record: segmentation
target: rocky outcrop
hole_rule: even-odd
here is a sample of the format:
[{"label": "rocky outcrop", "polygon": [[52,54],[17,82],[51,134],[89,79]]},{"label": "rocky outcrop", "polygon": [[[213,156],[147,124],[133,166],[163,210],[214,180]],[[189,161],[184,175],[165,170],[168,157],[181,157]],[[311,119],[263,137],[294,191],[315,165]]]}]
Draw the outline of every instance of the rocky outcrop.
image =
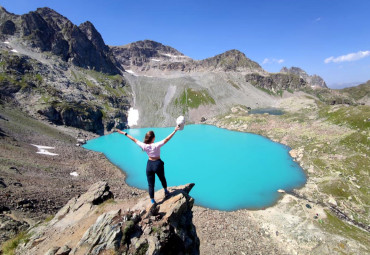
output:
[{"label": "rocky outcrop", "polygon": [[252,73],[245,76],[246,81],[255,86],[272,92],[274,93],[278,93],[278,91],[287,90],[294,90],[303,88],[307,86],[307,83],[303,79],[296,75],[292,74],[287,74],[279,73],[266,75],[262,75],[257,73]]},{"label": "rocky outcrop", "polygon": [[325,82],[320,76],[316,75],[308,75],[305,71],[300,68],[296,67],[291,67],[289,70],[287,67],[283,67],[280,71],[280,73],[283,73],[296,75],[303,79],[307,84],[314,87],[316,86],[324,88],[327,88],[327,86]]},{"label": "rocky outcrop", "polygon": [[31,235],[28,243],[17,249],[18,254],[110,254],[199,254],[199,241],[192,220],[192,209],[194,200],[188,195],[194,184],[169,188],[170,194],[169,198],[164,198],[163,190],[156,192],[155,196],[159,203],[152,205],[149,198],[142,198],[131,208],[125,207],[124,203],[113,206],[114,210],[102,211],[104,201],[112,197],[106,182],[100,182],[95,184],[84,194],[71,200],[55,215],[54,219],[47,224],[40,227],[35,227],[29,231]]},{"label": "rocky outcrop", "polygon": [[3,213],[0,207],[0,243],[2,243],[10,238],[23,231],[25,231],[29,228],[29,224],[27,222],[23,221],[19,221],[12,218],[11,217],[4,214]]},{"label": "rocky outcrop", "polygon": [[14,35],[15,31],[16,31],[16,27],[13,21],[9,20],[6,20],[2,25],[1,23],[0,29],[1,33],[5,35]]},{"label": "rocky outcrop", "polygon": [[[9,53],[0,51],[0,57],[2,77],[0,80],[0,100],[7,101],[11,101],[25,109],[30,113],[40,115],[55,124],[60,125],[72,126],[99,134],[103,134],[105,130],[109,131],[114,127],[125,128],[127,122],[126,111],[129,107],[129,103],[123,88],[126,84],[125,80],[121,77],[117,76],[112,76],[101,73],[90,71],[91,75],[97,76],[98,78],[90,77],[81,71],[70,67],[60,60],[55,62],[52,66],[48,65],[24,55],[14,53]],[[70,73],[70,76],[65,77],[65,73]],[[66,72],[69,68],[72,71]]]}]

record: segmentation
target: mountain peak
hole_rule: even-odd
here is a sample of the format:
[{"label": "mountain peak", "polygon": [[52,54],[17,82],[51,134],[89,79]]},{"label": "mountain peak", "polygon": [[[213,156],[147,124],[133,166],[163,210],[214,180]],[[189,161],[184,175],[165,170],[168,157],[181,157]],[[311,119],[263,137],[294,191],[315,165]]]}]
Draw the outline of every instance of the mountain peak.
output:
[{"label": "mountain peak", "polygon": [[109,50],[108,45],[107,47],[101,35],[96,29],[94,25],[89,21],[87,21],[79,25],[79,28],[94,45],[98,50],[101,50],[105,52],[108,52]]},{"label": "mountain peak", "polygon": [[244,53],[236,49],[232,49],[220,54],[210,58],[205,59],[200,61],[200,65],[204,67],[213,69],[217,70],[230,71],[254,71],[252,72],[259,71],[263,71],[262,67],[257,63],[246,57]]}]

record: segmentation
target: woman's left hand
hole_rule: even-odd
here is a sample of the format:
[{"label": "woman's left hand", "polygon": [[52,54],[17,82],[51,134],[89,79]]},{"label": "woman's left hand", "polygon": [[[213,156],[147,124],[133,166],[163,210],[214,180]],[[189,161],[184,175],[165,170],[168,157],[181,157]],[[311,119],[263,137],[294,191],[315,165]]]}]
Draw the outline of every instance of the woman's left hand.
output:
[{"label": "woman's left hand", "polygon": [[125,132],[122,131],[118,129],[117,128],[117,132],[121,134],[125,135]]},{"label": "woman's left hand", "polygon": [[175,132],[176,131],[180,130],[180,126],[178,124],[175,128]]}]

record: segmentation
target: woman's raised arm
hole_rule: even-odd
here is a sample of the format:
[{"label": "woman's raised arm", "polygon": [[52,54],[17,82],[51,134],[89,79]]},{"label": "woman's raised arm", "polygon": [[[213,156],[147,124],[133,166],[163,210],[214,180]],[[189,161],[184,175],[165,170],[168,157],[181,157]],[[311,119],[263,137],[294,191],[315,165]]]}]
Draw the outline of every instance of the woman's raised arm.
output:
[{"label": "woman's raised arm", "polygon": [[128,134],[126,133],[128,132],[124,132],[122,131],[117,129],[117,132],[126,136],[131,140],[136,143],[137,143],[137,139]]},{"label": "woman's raised arm", "polygon": [[177,126],[176,126],[174,131],[167,137],[164,139],[164,144],[166,144],[174,135],[179,129],[181,127]]}]

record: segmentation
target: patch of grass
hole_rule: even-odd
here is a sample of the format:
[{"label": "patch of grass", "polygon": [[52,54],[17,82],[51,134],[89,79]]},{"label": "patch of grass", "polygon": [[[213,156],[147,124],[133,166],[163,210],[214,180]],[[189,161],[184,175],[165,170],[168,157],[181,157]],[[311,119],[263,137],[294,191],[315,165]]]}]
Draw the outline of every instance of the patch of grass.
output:
[{"label": "patch of grass", "polygon": [[345,88],[338,91],[343,92],[350,94],[348,95],[350,96],[356,100],[358,100],[366,96],[366,95],[370,95],[370,80],[363,84],[359,85],[355,87]]},{"label": "patch of grass", "polygon": [[15,253],[15,251],[19,244],[23,243],[27,244],[31,235],[25,232],[22,232],[18,234],[18,235],[11,239],[3,243],[2,247],[1,245],[1,250],[3,251],[3,255],[14,255]]},{"label": "patch of grass", "polygon": [[145,255],[149,247],[149,244],[145,242],[146,243],[142,243],[136,251],[135,255]]},{"label": "patch of grass", "polygon": [[42,101],[47,104],[49,103],[51,98],[50,97],[46,95],[42,95],[41,98]]},{"label": "patch of grass", "polygon": [[47,223],[51,221],[54,217],[54,215],[50,215],[45,218],[44,223]]},{"label": "patch of grass", "polygon": [[190,108],[198,108],[200,105],[215,104],[215,100],[210,96],[207,90],[204,90],[196,91],[190,88],[187,88],[180,96],[180,97],[175,99],[175,105],[179,105],[186,106]]},{"label": "patch of grass", "polygon": [[227,82],[235,88],[239,90],[240,90],[240,88],[234,81],[230,80],[227,80],[229,81]]},{"label": "patch of grass", "polygon": [[370,106],[365,105],[357,106],[345,106],[339,105],[341,106],[332,106],[322,107],[319,112],[319,116],[322,118],[326,118],[328,121],[338,125],[345,125],[355,129],[366,130],[370,130],[370,122],[367,120],[370,119]]},{"label": "patch of grass", "polygon": [[324,229],[331,233],[336,234],[340,234],[347,237],[347,238],[351,238],[363,244],[367,247],[370,247],[370,240],[368,237],[368,233],[364,231],[363,231],[356,227],[348,224],[339,219],[329,211],[327,210],[326,209],[327,218],[322,221],[322,225]]},{"label": "patch of grass", "polygon": [[252,85],[255,85],[257,88],[266,93],[270,95],[275,95],[273,92],[267,89],[260,87],[256,86],[258,84],[254,84],[252,82]]},{"label": "patch of grass", "polygon": [[98,205],[98,208],[103,208],[107,205],[112,204],[116,204],[117,202],[112,198],[109,199]]},{"label": "patch of grass", "polygon": [[153,226],[152,228],[152,232],[155,233],[161,233],[161,229],[157,227]]},{"label": "patch of grass", "polygon": [[321,187],[322,191],[326,193],[326,194],[330,194],[336,197],[337,198],[347,199],[351,194],[349,191],[349,188],[347,184],[340,180],[335,180],[337,181],[332,180],[334,181],[327,182],[326,184],[322,184]]}]

